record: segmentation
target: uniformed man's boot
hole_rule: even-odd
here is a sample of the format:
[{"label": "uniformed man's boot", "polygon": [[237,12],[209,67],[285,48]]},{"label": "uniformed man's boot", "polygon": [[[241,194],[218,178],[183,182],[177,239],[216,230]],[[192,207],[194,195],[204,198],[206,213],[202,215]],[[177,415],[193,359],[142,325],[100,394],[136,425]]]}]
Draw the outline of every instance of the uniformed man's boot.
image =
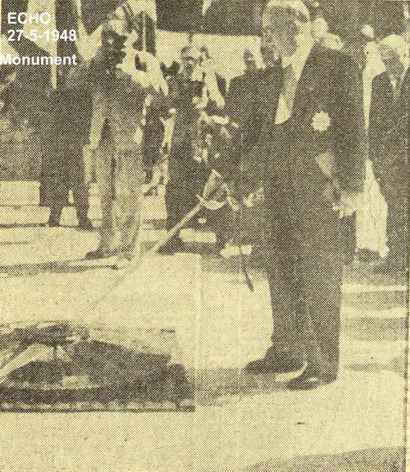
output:
[{"label": "uniformed man's boot", "polygon": [[88,217],[81,217],[83,218],[79,218],[79,221],[78,228],[85,231],[93,231],[94,229],[93,225],[91,221]]},{"label": "uniformed man's boot", "polygon": [[57,207],[59,208],[55,208],[51,207],[50,209],[50,213],[48,221],[48,226],[51,227],[59,227],[60,225],[60,221],[63,208]]}]

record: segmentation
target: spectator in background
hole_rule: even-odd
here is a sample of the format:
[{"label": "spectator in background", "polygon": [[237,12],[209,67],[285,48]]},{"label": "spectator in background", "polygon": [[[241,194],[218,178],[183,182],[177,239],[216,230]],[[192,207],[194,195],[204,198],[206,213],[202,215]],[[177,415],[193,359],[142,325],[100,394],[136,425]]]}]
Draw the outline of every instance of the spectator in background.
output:
[{"label": "spectator in background", "polygon": [[[145,179],[146,183],[152,183],[153,177],[153,170],[155,166],[157,166],[161,158],[161,150],[164,137],[165,126],[162,117],[167,110],[162,101],[152,99],[152,95],[149,94],[145,100],[143,113],[145,122],[144,131],[144,157]],[[161,76],[159,79],[160,87],[162,92],[165,97],[168,95],[168,86],[162,71],[157,71]],[[157,189],[152,188],[150,194]]]},{"label": "spectator in background", "polygon": [[[226,98],[226,103],[225,112],[238,131],[239,131],[249,115],[249,111],[255,98],[255,92],[254,83],[257,79],[259,71],[256,60],[255,54],[249,49],[245,49],[243,54],[244,72],[242,75],[235,77],[231,80],[228,92]],[[221,145],[220,139],[221,135],[224,131],[213,130],[212,135],[212,144],[210,151],[211,160],[214,154],[220,157],[212,164],[219,170],[222,165],[225,174],[233,174],[240,164],[241,156],[241,137],[238,133],[233,140],[232,145],[228,147]],[[215,251],[218,255],[225,247],[227,242],[231,239],[233,231],[232,211],[227,205],[218,211],[208,212],[206,216],[209,224],[216,235],[216,242]],[[212,148],[216,150],[216,154],[211,150]]]},{"label": "spectator in background", "polygon": [[2,110],[6,104],[6,99],[8,103],[9,101],[10,92],[13,88],[13,85],[15,81],[16,77],[16,73],[15,66],[3,65],[0,68],[0,96],[3,103]]},{"label": "spectator in background", "polygon": [[379,44],[379,49],[386,71],[376,76],[373,81],[369,123],[369,156],[373,163],[375,175],[379,182],[388,207],[387,233],[389,250],[388,256],[381,264],[377,266],[376,271],[386,273],[399,270],[406,270],[408,254],[408,166],[409,118],[410,79],[409,66],[409,50],[408,45],[402,36],[392,34],[381,40]]},{"label": "spectator in background", "polygon": [[214,72],[216,78],[217,84],[220,94],[225,98],[227,90],[226,79],[221,75],[215,71],[215,64],[213,58],[211,57],[207,46],[203,46],[200,48],[201,58],[200,63],[205,71]]},{"label": "spectator in background", "polygon": [[[386,231],[387,209],[386,203],[380,191],[379,183],[375,179],[372,162],[367,158],[366,165],[366,175],[362,203],[357,210],[356,215],[356,250],[358,259],[363,262],[371,262],[376,260],[387,253],[386,239]],[[369,25],[363,25],[357,40],[352,46],[352,54],[359,66],[362,73],[364,113],[366,131],[368,131],[372,84],[373,78],[383,72],[385,68],[380,56],[374,37],[374,33],[373,28]]]},{"label": "spectator in background", "polygon": [[328,31],[328,25],[326,21],[323,17],[319,16],[312,23],[312,36],[317,44],[328,48],[337,50],[341,50],[343,46],[343,42],[339,36]]},{"label": "spectator in background", "polygon": [[7,164],[7,159],[10,158],[9,154],[18,124],[17,115],[17,111],[14,104],[15,100],[16,87],[15,86],[16,72],[14,66],[0,66],[0,172],[4,172],[9,175],[10,170]]},{"label": "spectator in background", "polygon": [[321,41],[323,37],[325,37],[328,32],[328,24],[325,19],[321,16],[319,16],[312,21],[312,36],[315,42],[319,42]]},{"label": "spectator in background", "polygon": [[167,67],[164,63],[160,64],[161,71],[165,79],[169,77],[170,76],[176,76],[179,71],[181,66],[177,61],[173,61],[171,65]]},{"label": "spectator in background", "polygon": [[15,129],[17,125],[16,117],[17,113],[14,103],[15,101],[16,85],[15,87],[16,72],[14,66],[2,65],[4,66],[0,66],[0,132],[2,135],[1,142],[6,142],[10,138],[11,141]]},{"label": "spectator in background", "polygon": [[69,191],[72,190],[73,198],[77,216],[79,229],[89,231],[93,230],[93,225],[88,217],[89,203],[89,192],[85,174],[83,154],[83,146],[87,143],[90,124],[91,98],[86,91],[77,91],[63,90],[54,93],[54,109],[56,118],[55,127],[55,153],[50,159],[47,171],[49,175],[49,199],[50,213],[48,223],[49,227],[58,227],[64,207],[68,204]]},{"label": "spectator in background", "polygon": [[241,75],[233,78],[230,83],[228,94],[226,98],[226,112],[233,121],[240,125],[244,122],[244,113],[249,110],[251,104],[254,99],[254,91],[253,82],[255,81],[258,71],[255,54],[249,49],[245,49],[243,55],[244,69],[244,73]]},{"label": "spectator in background", "polygon": [[[199,50],[191,45],[183,48],[181,52],[181,70],[177,75],[168,77],[169,92],[168,101],[168,108],[174,117],[172,121],[172,135],[168,169],[169,179],[166,186],[165,200],[167,212],[167,219],[166,226],[168,230],[174,227],[195,205],[197,201],[196,194],[201,193],[209,172],[207,165],[195,151],[195,146],[198,139],[198,123],[202,112],[212,113],[223,108],[224,101],[216,85],[215,73],[200,66],[201,54]],[[172,254],[183,249],[183,242],[177,234],[173,239],[161,248],[161,253]]]}]

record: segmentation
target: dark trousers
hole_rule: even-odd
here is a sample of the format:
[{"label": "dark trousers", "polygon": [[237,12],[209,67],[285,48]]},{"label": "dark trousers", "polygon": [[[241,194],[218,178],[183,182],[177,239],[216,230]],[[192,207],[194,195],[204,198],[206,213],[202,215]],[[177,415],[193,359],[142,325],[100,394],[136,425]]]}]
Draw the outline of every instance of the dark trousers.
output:
[{"label": "dark trousers", "polygon": [[145,171],[152,176],[152,170],[154,166],[160,159],[160,154],[164,133],[164,127],[162,123],[159,118],[156,120],[151,121],[147,120],[147,124],[145,128],[144,146],[143,150],[144,166]]},{"label": "dark trousers", "polygon": [[382,192],[385,198],[388,207],[387,224],[387,241],[389,249],[389,260],[399,267],[403,268],[407,267],[408,257],[408,246],[409,242],[408,235],[408,198],[407,194],[408,190],[407,175],[407,169],[402,169],[402,176],[392,179],[383,179],[381,183]]},{"label": "dark trousers", "polygon": [[74,203],[78,219],[83,220],[87,218],[89,207],[89,196],[88,185],[85,181],[84,172],[84,164],[83,160],[82,147],[76,143],[66,140],[62,145],[58,152],[60,156],[58,169],[49,177],[50,195],[50,220],[59,222],[64,207],[67,205],[69,191],[72,190]]},{"label": "dark trousers", "polygon": [[193,152],[191,143],[188,142],[174,147],[170,156],[169,163],[169,180],[166,187],[165,200],[167,215],[167,219],[166,226],[168,230],[172,228],[183,219],[184,216],[198,203],[197,194],[201,194],[207,177],[208,172],[203,163],[198,163],[192,158]]},{"label": "dark trousers", "polygon": [[339,359],[340,316],[343,261],[343,252],[338,215],[333,211],[332,203],[325,200],[323,191],[326,180],[314,160],[302,156],[298,162],[289,152],[292,141],[287,139],[286,128],[280,125],[275,131],[275,137],[272,141],[272,160],[265,174],[266,221],[267,225],[266,235],[267,249],[267,272],[270,289],[273,320],[272,344],[277,351],[305,352],[308,360],[318,364],[330,375],[337,374]]}]

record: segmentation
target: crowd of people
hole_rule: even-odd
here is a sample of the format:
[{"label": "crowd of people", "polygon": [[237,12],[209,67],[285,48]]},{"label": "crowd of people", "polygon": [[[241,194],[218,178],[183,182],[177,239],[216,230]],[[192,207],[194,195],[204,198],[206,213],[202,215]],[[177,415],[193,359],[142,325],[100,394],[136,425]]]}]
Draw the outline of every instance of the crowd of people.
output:
[{"label": "crowd of people", "polygon": [[[307,359],[307,369],[289,384],[290,389],[312,388],[336,380],[338,371],[342,264],[350,261],[357,248],[364,261],[388,254],[374,269],[381,272],[400,271],[407,269],[408,224],[407,219],[407,162],[409,88],[409,45],[405,37],[394,34],[375,40],[371,27],[366,25],[349,45],[328,31],[323,17],[312,21],[303,1],[271,0],[264,11],[261,50],[264,68],[257,67],[256,52],[246,48],[243,54],[244,73],[228,83],[217,70],[207,48],[188,44],[171,67],[162,66],[151,54],[136,51],[121,18],[110,18],[103,30],[103,44],[92,59],[72,69],[61,92],[61,125],[54,130],[58,137],[54,197],[51,204],[49,226],[57,226],[69,192],[72,188],[80,227],[93,229],[87,215],[89,168],[82,159],[85,154],[94,161],[102,213],[99,247],[85,255],[89,260],[117,256],[117,269],[127,267],[138,254],[144,183],[165,181],[166,230],[174,228],[196,204],[213,169],[225,179],[225,191],[232,211],[225,206],[214,214],[205,214],[216,234],[218,251],[224,248],[232,235],[231,215],[243,206],[261,205],[264,209],[263,226],[264,251],[271,294],[274,330],[272,345],[264,357],[246,366],[253,373],[296,371]],[[373,228],[370,218],[383,219],[383,205],[387,205],[387,237],[372,245],[362,241]],[[160,250],[169,255],[182,250],[185,245],[177,233]],[[8,84],[1,78],[1,98]],[[131,66],[123,59],[132,55]],[[263,198],[254,198],[263,188]],[[383,232],[383,221],[377,224]],[[85,94],[79,103],[78,94]],[[75,111],[72,103],[80,104]]]},{"label": "crowd of people", "polygon": [[[202,191],[211,167],[218,168],[222,165],[233,173],[247,154],[260,131],[261,123],[255,123],[250,136],[232,131],[232,122],[240,131],[247,121],[255,101],[256,85],[270,70],[281,66],[281,58],[277,51],[270,51],[263,43],[260,51],[245,49],[243,53],[243,74],[230,80],[229,87],[226,79],[219,73],[206,45],[198,48],[190,44],[182,49],[180,55],[170,66],[156,65],[154,82],[161,83],[155,100],[148,88],[143,103],[138,103],[142,115],[140,121],[142,137],[142,167],[145,183],[149,184],[148,195],[157,191],[158,184],[166,183],[167,230],[172,229],[197,202],[196,195]],[[344,218],[343,223],[345,262],[352,261],[355,255],[365,262],[383,259],[374,270],[381,271],[405,267],[406,243],[404,201],[406,194],[405,161],[391,156],[384,151],[384,140],[402,139],[402,151],[397,143],[393,154],[404,155],[406,132],[403,116],[407,111],[406,95],[408,59],[408,44],[403,36],[393,35],[375,39],[371,25],[365,25],[355,38],[344,44],[340,37],[329,32],[325,18],[317,17],[311,24],[312,38],[316,47],[338,50],[352,57],[359,69],[362,85],[367,154],[365,186],[362,199],[353,216]],[[92,91],[66,86],[56,94],[53,104],[56,119],[50,126],[50,133],[57,137],[54,146],[44,145],[47,180],[47,203],[50,207],[49,226],[59,226],[63,209],[68,203],[69,190],[72,191],[80,229],[94,230],[88,215],[89,199],[88,190],[95,154],[90,142],[89,131],[96,114],[92,104]],[[1,66],[2,124],[14,120],[13,93],[14,67]],[[226,209],[206,216],[217,236],[216,252],[223,250],[232,238],[232,219]],[[212,126],[200,126],[200,118],[204,115],[229,118],[229,126],[219,126],[217,136]],[[177,235],[160,250],[165,253],[183,250],[183,242]],[[403,80],[398,79],[400,92],[388,103],[383,103],[391,93],[387,79],[393,77],[389,83],[396,91],[396,76],[402,70]],[[231,138],[228,146],[222,142],[220,132]],[[253,239],[255,253],[261,242]],[[260,69],[258,56],[262,56],[264,66]],[[122,28],[121,20],[117,20],[117,30]],[[220,162],[211,161],[217,155]],[[258,219],[256,208],[253,218]]]}]

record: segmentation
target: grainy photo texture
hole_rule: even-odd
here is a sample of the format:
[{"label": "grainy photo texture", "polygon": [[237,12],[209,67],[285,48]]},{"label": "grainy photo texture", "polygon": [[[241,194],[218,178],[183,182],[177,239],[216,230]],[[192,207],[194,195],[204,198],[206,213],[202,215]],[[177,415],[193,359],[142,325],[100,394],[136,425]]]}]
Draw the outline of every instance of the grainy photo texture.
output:
[{"label": "grainy photo texture", "polygon": [[406,471],[408,339],[408,163],[410,75],[410,2],[401,0],[0,0],[0,471],[169,472],[266,471],[395,472]]}]

